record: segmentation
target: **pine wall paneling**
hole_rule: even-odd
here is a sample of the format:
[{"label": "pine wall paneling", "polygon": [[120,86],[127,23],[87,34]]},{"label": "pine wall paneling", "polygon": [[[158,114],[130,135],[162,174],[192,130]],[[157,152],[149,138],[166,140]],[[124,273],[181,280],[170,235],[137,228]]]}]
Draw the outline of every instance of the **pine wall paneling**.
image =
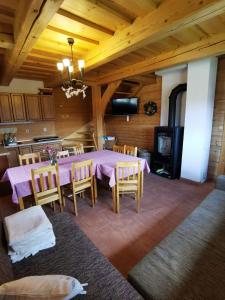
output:
[{"label": "pine wall paneling", "polygon": [[74,97],[70,99],[66,99],[65,95],[60,88],[54,89],[54,94],[56,113],[56,117],[55,124],[56,134],[64,138],[73,135],[78,130],[84,126],[92,120],[92,112],[91,95],[89,90],[87,97],[83,99],[79,97]]},{"label": "pine wall paneling", "polygon": [[[139,114],[131,116],[129,122],[126,121],[126,116],[105,116],[105,131],[107,135],[114,136],[117,138],[119,144],[123,144],[132,145],[151,150],[153,150],[154,140],[154,127],[159,126],[160,122],[160,114],[161,92],[161,78],[157,77],[157,83],[146,86],[145,85],[138,95],[140,99]],[[156,102],[158,107],[158,112],[152,116],[148,116],[144,114],[144,109],[143,105],[150,100]]]},{"label": "pine wall paneling", "polygon": [[214,111],[213,122],[211,142],[210,155],[209,161],[208,176],[209,179],[214,179],[218,175],[218,171],[219,163],[222,147],[222,143],[225,143],[223,140],[223,133],[225,122],[224,124],[225,116],[225,57],[221,57],[218,62],[218,67],[217,80],[215,100]]}]

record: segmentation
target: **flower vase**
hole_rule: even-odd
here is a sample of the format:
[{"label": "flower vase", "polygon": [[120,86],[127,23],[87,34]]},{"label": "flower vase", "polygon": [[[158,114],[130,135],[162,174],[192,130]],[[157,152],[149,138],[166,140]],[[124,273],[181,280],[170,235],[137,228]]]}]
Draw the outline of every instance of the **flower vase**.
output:
[{"label": "flower vase", "polygon": [[51,157],[50,160],[50,164],[52,165],[56,165],[57,161],[58,160],[54,157]]}]

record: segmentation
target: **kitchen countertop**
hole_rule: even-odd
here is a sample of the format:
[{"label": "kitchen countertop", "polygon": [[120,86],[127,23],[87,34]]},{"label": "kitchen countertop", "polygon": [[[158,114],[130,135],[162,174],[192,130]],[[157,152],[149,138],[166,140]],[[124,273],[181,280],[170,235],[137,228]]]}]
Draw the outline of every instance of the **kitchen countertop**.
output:
[{"label": "kitchen countertop", "polygon": [[[62,142],[62,139],[56,139],[52,140],[44,141],[36,142],[32,141],[20,142],[19,143],[15,145],[3,146],[0,148],[7,149],[8,149],[20,147],[29,146],[42,144],[46,144],[53,143]],[[3,149],[0,149],[0,153],[1,156],[1,152],[3,152],[5,151],[1,151]],[[6,150],[5,152],[6,153]]]},{"label": "kitchen countertop", "polygon": [[6,151],[4,151],[4,147],[0,147],[0,158],[2,156],[6,156],[10,155],[10,153]]}]

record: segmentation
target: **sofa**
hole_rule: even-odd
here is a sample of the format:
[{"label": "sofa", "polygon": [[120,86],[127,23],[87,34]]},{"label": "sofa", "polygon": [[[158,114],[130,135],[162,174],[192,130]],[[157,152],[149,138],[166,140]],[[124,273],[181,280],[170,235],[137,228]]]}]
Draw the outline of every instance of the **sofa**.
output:
[{"label": "sofa", "polygon": [[128,279],[145,299],[164,300],[199,300],[220,300],[225,299],[225,176],[218,176],[216,183],[216,187],[190,215],[170,234],[163,240],[140,261],[129,273]]},{"label": "sofa", "polygon": [[77,296],[76,299],[92,299],[105,300],[109,299],[122,300],[136,300],[143,299],[133,287],[129,283],[111,264],[98,250],[74,221],[74,216],[67,213],[60,213],[49,217],[50,220],[53,225],[53,229],[56,237],[56,246],[52,248],[41,251],[34,256],[29,257],[17,263],[12,264],[7,253],[7,246],[2,225],[1,223],[0,230],[1,239],[0,244],[0,284],[27,276],[37,275],[58,274],[62,274],[75,277],[82,283],[88,283],[86,295]]}]

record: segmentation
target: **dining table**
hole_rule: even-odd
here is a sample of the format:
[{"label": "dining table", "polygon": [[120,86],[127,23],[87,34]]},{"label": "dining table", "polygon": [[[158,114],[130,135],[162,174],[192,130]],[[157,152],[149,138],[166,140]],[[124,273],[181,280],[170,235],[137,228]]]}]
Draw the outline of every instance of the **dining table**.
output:
[{"label": "dining table", "polygon": [[[57,161],[59,171],[60,187],[71,183],[71,164],[74,162],[78,162],[91,159],[93,162],[93,173],[97,179],[102,180],[106,175],[109,179],[109,186],[112,188],[113,200],[114,203],[116,179],[115,173],[116,163],[119,162],[140,161],[141,169],[141,174],[142,188],[141,195],[143,192],[143,175],[144,171],[148,173],[151,171],[146,160],[142,158],[132,156],[108,150],[102,150],[98,151],[87,152],[79,155],[73,155],[68,157],[62,158]],[[20,209],[24,209],[24,203],[23,198],[32,195],[33,193],[31,182],[31,170],[46,166],[50,164],[50,161],[45,161],[37,163],[25,165],[6,169],[1,181],[9,181],[11,185],[12,191],[12,202],[18,204]]]}]

